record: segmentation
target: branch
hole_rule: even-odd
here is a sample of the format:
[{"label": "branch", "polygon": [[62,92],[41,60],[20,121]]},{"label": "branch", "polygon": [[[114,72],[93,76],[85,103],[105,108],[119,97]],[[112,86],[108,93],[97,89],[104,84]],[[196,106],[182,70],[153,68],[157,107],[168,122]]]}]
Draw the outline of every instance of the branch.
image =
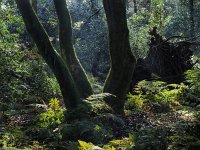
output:
[{"label": "branch", "polygon": [[[87,18],[81,26],[79,30],[79,31],[83,30],[86,26],[91,20],[93,17],[99,13],[100,13],[101,10],[103,10],[103,7],[98,10],[93,14]],[[78,38],[80,34],[80,32],[78,32],[75,38]]]},{"label": "branch", "polygon": [[104,7],[101,8],[95,12],[95,13],[88,17],[82,26],[82,29],[88,22],[89,24],[90,19],[92,18],[100,12],[103,8]]}]

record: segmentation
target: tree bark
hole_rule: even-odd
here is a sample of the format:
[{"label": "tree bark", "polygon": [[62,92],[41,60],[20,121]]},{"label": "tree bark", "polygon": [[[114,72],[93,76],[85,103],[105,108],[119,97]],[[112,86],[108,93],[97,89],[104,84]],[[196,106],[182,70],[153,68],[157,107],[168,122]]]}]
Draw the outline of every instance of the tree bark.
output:
[{"label": "tree bark", "polygon": [[65,105],[70,109],[76,108],[80,103],[81,102],[77,88],[69,69],[68,68],[66,64],[61,57],[53,47],[45,30],[39,21],[35,12],[29,0],[15,0],[19,9],[21,13],[27,29],[30,34],[35,42],[38,48],[39,52],[43,58],[50,67],[54,73],[60,86],[61,91],[63,96]]},{"label": "tree bark", "polygon": [[103,3],[107,19],[108,28],[109,32],[109,45],[111,62],[111,66],[109,74],[106,80],[104,88],[104,92],[109,93],[115,95],[112,97],[106,98],[105,100],[113,109],[116,114],[123,114],[124,112],[124,104],[126,99],[126,95],[128,91],[130,83],[133,73],[135,66],[136,60],[134,56],[131,51],[129,40],[129,31],[127,26],[126,9],[126,5],[125,0],[103,0]]},{"label": "tree bark", "polygon": [[76,55],[75,50],[73,44],[72,31],[71,18],[67,8],[66,0],[54,0],[54,3],[58,17],[59,23],[59,37],[60,43],[61,55],[64,60],[67,63],[65,64],[69,64],[70,71],[72,75],[80,94],[81,98],[85,98],[89,97],[92,93],[92,89],[90,84],[88,80],[84,70],[79,61]]}]

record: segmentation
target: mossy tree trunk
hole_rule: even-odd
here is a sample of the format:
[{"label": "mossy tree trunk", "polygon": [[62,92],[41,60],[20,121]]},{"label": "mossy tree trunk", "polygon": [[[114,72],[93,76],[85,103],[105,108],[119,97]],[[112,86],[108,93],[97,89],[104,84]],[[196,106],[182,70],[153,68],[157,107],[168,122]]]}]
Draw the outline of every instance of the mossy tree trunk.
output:
[{"label": "mossy tree trunk", "polygon": [[48,35],[43,27],[39,21],[37,16],[29,0],[15,0],[21,13],[27,29],[30,34],[35,42],[38,48],[39,52],[43,58],[50,67],[54,73],[58,81],[64,100],[66,106],[70,109],[76,108],[80,103],[81,102],[79,92],[77,87],[72,76],[69,68],[67,67],[70,65],[66,65],[66,63],[53,47],[52,44],[49,39]]},{"label": "mossy tree trunk", "polygon": [[83,69],[76,55],[73,44],[72,31],[72,29],[71,18],[67,8],[66,0],[54,0],[54,3],[56,10],[59,22],[59,33],[60,47],[61,55],[64,60],[69,66],[68,66],[76,84],[78,88],[81,98],[86,98],[92,94],[92,90],[91,86]]},{"label": "mossy tree trunk", "polygon": [[109,93],[115,95],[112,97],[106,98],[106,102],[112,107],[116,114],[123,114],[124,112],[124,105],[126,97],[135,66],[136,60],[134,56],[131,51],[129,40],[129,31],[127,26],[126,9],[126,1],[124,0],[103,0],[103,3],[107,19],[108,28],[109,32],[109,46],[111,62],[111,68],[104,87],[104,92]]},{"label": "mossy tree trunk", "polygon": [[[59,33],[61,53],[60,55],[53,47],[45,30],[39,21],[31,5],[30,1],[26,0],[15,0],[21,13],[28,31],[31,35],[37,46],[40,53],[46,62],[50,67],[54,73],[60,85],[60,86],[66,106],[72,109],[78,106],[81,102],[80,97],[81,92],[81,97],[85,97],[89,96],[92,92],[91,87],[83,70],[76,56],[72,42],[72,34],[71,21],[69,13],[67,9],[65,0],[54,0],[54,2],[59,21],[60,32]],[[129,86],[133,72],[135,64],[135,58],[132,53],[130,48],[129,39],[129,32],[127,27],[126,12],[126,5],[125,0],[104,0],[104,6],[106,14],[109,32],[110,58],[111,56],[111,69],[105,84],[104,92],[110,93],[116,96],[106,99],[107,103],[110,104],[114,111],[118,114],[123,114],[123,110],[126,96]]]}]

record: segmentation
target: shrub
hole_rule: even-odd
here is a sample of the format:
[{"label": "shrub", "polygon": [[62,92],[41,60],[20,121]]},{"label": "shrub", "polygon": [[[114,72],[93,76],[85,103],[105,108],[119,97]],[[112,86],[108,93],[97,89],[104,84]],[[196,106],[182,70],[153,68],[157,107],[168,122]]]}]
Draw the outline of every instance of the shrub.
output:
[{"label": "shrub", "polygon": [[133,94],[130,93],[128,96],[128,100],[125,105],[126,109],[135,110],[146,109],[150,110],[149,109],[160,112],[161,111],[168,111],[175,106],[180,105],[179,102],[179,100],[183,98],[183,94],[186,88],[187,87],[183,84],[177,85],[179,84],[166,84],[165,82],[157,81],[148,81],[142,80],[144,81],[139,82],[135,89],[133,90]]},{"label": "shrub", "polygon": [[142,129],[136,134],[135,147],[136,150],[166,150],[167,148],[167,133],[168,131],[163,128],[164,129],[160,128],[147,127]]},{"label": "shrub", "polygon": [[185,96],[184,101],[188,102],[186,103],[191,103],[196,106],[200,104],[200,70],[199,68],[195,68],[192,70],[188,70],[186,73],[186,84],[188,85],[188,89],[185,92]]},{"label": "shrub", "polygon": [[70,124],[64,124],[61,126],[60,127],[62,136],[62,140],[68,141],[69,140],[75,141],[78,139],[86,141],[89,141],[94,143],[97,144],[105,142],[109,137],[110,139],[110,131],[109,131],[102,126],[101,124],[93,122],[94,121],[86,120],[79,120],[81,121],[76,121]]},{"label": "shrub", "polygon": [[49,103],[49,107],[47,111],[43,113],[40,114],[37,118],[37,123],[39,127],[51,127],[53,128],[60,124],[62,123],[60,122],[62,122],[64,118],[63,109],[61,109],[59,103],[61,102],[55,98],[52,98]]}]

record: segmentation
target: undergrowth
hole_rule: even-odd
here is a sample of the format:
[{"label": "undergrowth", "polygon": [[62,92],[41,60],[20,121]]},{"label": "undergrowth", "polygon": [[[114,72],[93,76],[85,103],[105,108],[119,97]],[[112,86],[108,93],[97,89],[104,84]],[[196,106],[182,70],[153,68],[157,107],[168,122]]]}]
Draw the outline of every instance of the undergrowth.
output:
[{"label": "undergrowth", "polygon": [[200,149],[200,94],[199,84],[200,78],[199,69],[186,71],[186,79],[184,83],[178,84],[169,84],[159,81],[142,81],[138,83],[131,93],[128,94],[125,108],[126,116],[118,116],[114,115],[112,109],[104,102],[104,98],[111,95],[108,93],[96,94],[89,97],[76,109],[72,111],[63,109],[62,104],[58,99],[52,98],[47,106],[36,116],[34,116],[33,124],[25,126],[18,125],[14,126],[0,126],[3,131],[0,136],[0,146],[5,149],[9,147],[33,149],[33,148],[54,149],[85,150],[95,149],[112,150],[148,150],[160,150],[171,149],[175,150],[181,149],[196,150]]}]

